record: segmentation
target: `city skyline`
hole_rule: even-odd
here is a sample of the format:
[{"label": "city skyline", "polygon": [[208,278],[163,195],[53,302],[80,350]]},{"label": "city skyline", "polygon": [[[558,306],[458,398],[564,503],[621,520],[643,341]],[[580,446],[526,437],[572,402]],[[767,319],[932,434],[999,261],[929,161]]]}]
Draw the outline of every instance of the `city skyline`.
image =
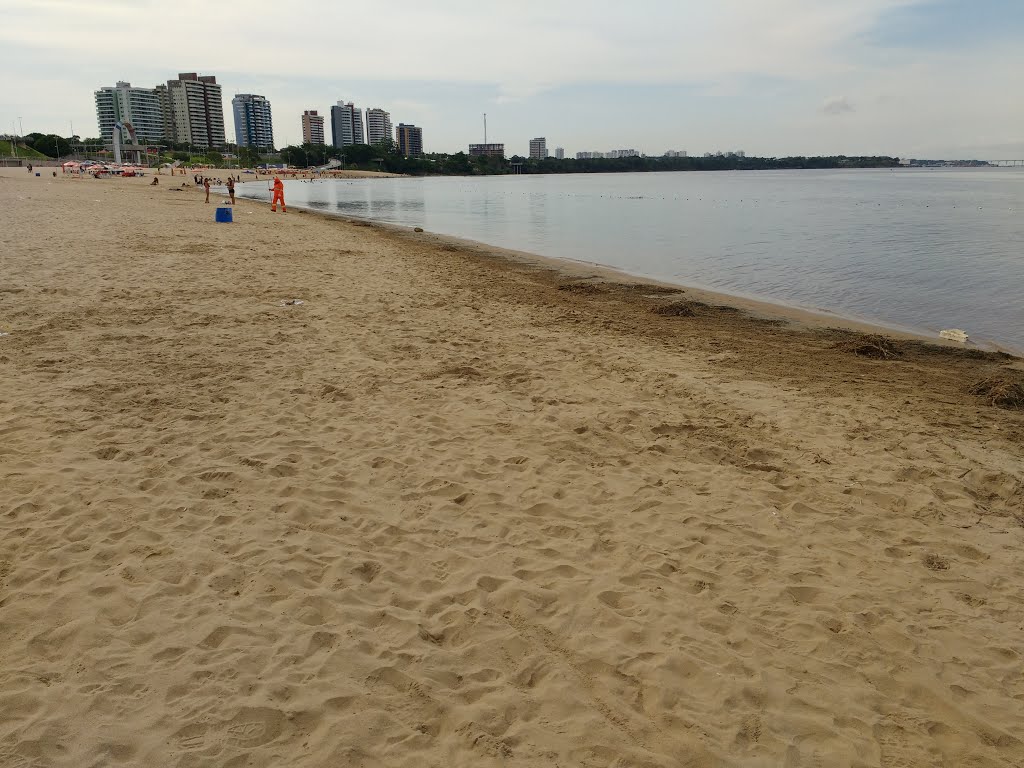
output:
[{"label": "city skyline", "polygon": [[[303,110],[301,117],[302,144],[344,146],[360,143],[371,144],[390,139],[404,155],[423,155],[422,128],[411,124],[401,124],[394,129],[389,111],[376,107],[367,109],[364,134],[363,110],[340,99],[330,110],[331,124],[330,135],[325,130],[326,117],[315,110]],[[103,87],[94,93],[101,139],[109,141],[115,121],[132,122],[140,139],[172,141],[176,139],[175,114],[166,90],[173,82],[151,88],[133,88],[130,82],[118,81],[115,87]],[[252,94],[235,94],[231,111],[234,120],[235,144],[239,147],[274,147],[270,101],[265,96]],[[670,150],[650,153],[621,149],[604,151],[596,150],[575,152],[576,159],[593,159],[641,156],[687,157],[687,151]],[[529,148],[525,157],[535,160],[551,157],[565,159],[565,149],[558,146],[553,154],[548,150],[545,137],[529,139]],[[506,157],[504,144],[484,145],[470,142],[468,154],[499,154]],[[216,76],[179,75],[178,80],[216,84]],[[746,156],[743,150],[724,152],[704,152],[704,158],[715,155]],[[159,133],[160,109],[164,110],[165,135]],[[486,147],[501,147],[501,153],[482,149]]]},{"label": "city skyline", "polygon": [[[1024,28],[1024,4],[1007,0],[727,0],[714,4],[647,0],[621,19],[612,6],[567,0],[556,7],[529,4],[517,10],[516,35],[490,35],[505,20],[494,10],[468,15],[452,0],[442,0],[428,8],[401,0],[395,13],[411,22],[388,32],[394,56],[379,57],[379,39],[355,35],[346,44],[342,77],[325,74],[339,70],[331,46],[309,46],[297,22],[278,18],[271,3],[252,0],[245,33],[275,39],[274,65],[260,52],[223,46],[184,56],[176,39],[135,35],[124,0],[77,4],[7,0],[11,9],[0,32],[0,64],[10,76],[0,108],[0,131],[15,130],[20,117],[26,132],[88,135],[94,112],[90,97],[100,83],[158,83],[183,66],[216,73],[226,93],[262,93],[275,104],[274,131],[278,146],[302,141],[297,116],[311,106],[325,115],[340,93],[357,104],[385,104],[396,119],[430,128],[432,150],[454,153],[482,140],[481,113],[489,114],[490,141],[505,142],[509,154],[527,155],[529,138],[544,133],[572,153],[586,147],[634,146],[648,155],[679,147],[692,155],[743,145],[751,155],[826,154],[886,154],[904,157],[1019,157],[1024,150],[1024,104],[1013,98],[1024,59],[1019,37]],[[359,28],[373,20],[372,8],[340,9],[328,3],[314,3],[319,25]],[[231,10],[183,0],[183,13],[201,12],[209,24],[231,27]],[[464,54],[488,39],[486,54],[467,69]],[[119,39],[119,46],[95,46],[96,37]],[[530,40],[531,57],[521,56],[521,39]]]}]

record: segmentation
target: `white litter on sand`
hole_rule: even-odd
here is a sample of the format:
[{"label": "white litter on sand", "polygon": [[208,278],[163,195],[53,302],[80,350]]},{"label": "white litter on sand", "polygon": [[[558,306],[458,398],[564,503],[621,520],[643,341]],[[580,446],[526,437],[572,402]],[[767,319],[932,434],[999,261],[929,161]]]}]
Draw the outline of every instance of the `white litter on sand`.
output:
[{"label": "white litter on sand", "polygon": [[939,336],[945,339],[963,343],[967,341],[968,335],[966,332],[960,329],[948,329],[939,331]]},{"label": "white litter on sand", "polygon": [[281,302],[281,306],[294,306],[301,305],[305,303],[302,299],[290,299],[288,300],[284,300]]}]

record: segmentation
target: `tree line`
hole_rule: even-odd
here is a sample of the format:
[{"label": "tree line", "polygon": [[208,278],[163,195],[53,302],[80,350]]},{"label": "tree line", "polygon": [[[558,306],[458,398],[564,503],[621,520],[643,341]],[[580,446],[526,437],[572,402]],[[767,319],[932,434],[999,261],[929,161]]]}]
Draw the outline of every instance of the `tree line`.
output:
[{"label": "tree line", "polygon": [[[237,147],[230,143],[221,149],[235,155],[242,167],[254,167],[265,162],[280,162],[299,168],[321,166],[334,159],[341,160],[345,168],[382,171],[413,176],[442,175],[496,175],[518,173],[539,174],[679,171],[821,169],[898,167],[900,158],[884,156],[797,156],[777,158],[745,157],[731,154],[700,157],[633,157],[584,159],[556,158],[532,159],[516,155],[510,157],[470,156],[465,153],[431,153],[413,157],[404,156],[394,141],[388,140],[373,145],[359,144],[342,147],[307,144],[283,147],[278,154],[270,148]],[[50,158],[67,157],[77,145],[102,145],[100,138],[79,140],[77,136],[69,139],[53,134],[32,133],[20,138],[25,145]],[[200,161],[216,166],[224,165],[226,159],[221,151],[210,150],[200,154],[187,144],[163,143],[161,160],[176,160],[187,163]]]},{"label": "tree line", "polygon": [[680,171],[875,168],[898,167],[900,158],[886,156],[854,157],[843,156],[815,157],[798,156],[777,158],[742,157],[735,155],[718,155],[706,157],[633,157],[580,159],[558,158],[532,159],[516,155],[509,158],[482,156],[470,156],[462,152],[451,154],[435,153],[412,157],[402,155],[393,141],[371,145],[360,144],[340,148],[332,146],[306,144],[286,147],[280,151],[281,162],[300,168],[323,165],[332,159],[342,160],[346,168],[384,171],[415,176],[434,175],[494,175],[518,173],[541,174]]}]

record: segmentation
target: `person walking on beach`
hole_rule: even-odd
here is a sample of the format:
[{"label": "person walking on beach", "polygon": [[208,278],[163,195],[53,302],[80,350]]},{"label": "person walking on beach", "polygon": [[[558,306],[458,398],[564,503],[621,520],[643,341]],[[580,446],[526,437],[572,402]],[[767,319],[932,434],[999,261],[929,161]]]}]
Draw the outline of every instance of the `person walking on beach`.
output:
[{"label": "person walking on beach", "polygon": [[230,200],[230,204],[233,205],[235,204],[235,182],[233,177],[229,177],[227,184],[227,188]]},{"label": "person walking on beach", "polygon": [[206,196],[205,203],[209,203],[210,186],[210,182],[209,178],[204,177],[203,181],[203,185],[205,190]]},{"label": "person walking on beach", "polygon": [[272,189],[272,212],[276,212],[278,203],[279,201],[285,214],[287,211],[284,198],[284,188],[282,180],[278,177],[275,176]]}]

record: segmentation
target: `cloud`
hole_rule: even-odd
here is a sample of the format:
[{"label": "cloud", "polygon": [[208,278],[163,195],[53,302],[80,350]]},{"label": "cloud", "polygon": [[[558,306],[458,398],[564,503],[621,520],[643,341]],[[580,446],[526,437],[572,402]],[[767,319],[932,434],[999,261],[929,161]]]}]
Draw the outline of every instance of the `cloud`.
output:
[{"label": "cloud", "polygon": [[[716,0],[715,4],[694,0],[642,0],[628,15],[608,0],[519,0],[514,17],[467,0],[391,0],[388,16],[401,22],[383,25],[379,6],[306,0],[282,15],[277,1],[249,0],[242,18],[234,7],[202,0],[177,0],[174,11],[183,18],[201,18],[205,28],[237,32],[243,45],[197,46],[197,53],[189,56],[179,34],[138,34],[135,16],[123,13],[123,0],[83,3],[60,0],[7,0],[8,12],[0,31],[0,39],[13,43],[39,39],[49,55],[97,59],[116,69],[134,60],[171,71],[199,69],[297,77],[340,70],[351,80],[409,79],[496,84],[511,94],[548,82],[675,82],[754,73],[764,76],[803,78],[847,67],[845,44],[874,28],[887,13],[923,0]],[[97,39],[118,40],[117,46],[96,46]],[[46,27],[45,40],[34,33]]]},{"label": "cloud", "polygon": [[846,113],[854,112],[855,109],[846,96],[840,96],[826,99],[822,107],[822,112],[829,115],[840,115]]},{"label": "cloud", "polygon": [[[277,143],[299,140],[302,109],[326,109],[339,99],[390,109],[394,120],[421,124],[433,150],[455,151],[478,137],[481,112],[487,112],[494,137],[521,152],[530,136],[546,135],[569,150],[621,146],[656,152],[668,147],[696,152],[742,146],[749,154],[874,153],[937,157],[941,148],[1010,145],[1021,140],[1024,105],[1004,95],[1013,92],[1024,66],[1023,21],[981,26],[955,47],[925,35],[907,45],[907,14],[946,19],[946,26],[961,27],[963,15],[949,15],[949,7],[965,0],[638,0],[626,15],[610,0],[518,0],[514,11],[469,0],[391,0],[386,14],[371,4],[340,5],[326,0],[299,0],[283,15],[272,0],[249,0],[241,17],[233,7],[201,0],[176,0],[175,11],[185,18],[199,18],[227,44],[210,46],[202,35],[138,34],[136,16],[124,13],[125,7],[160,8],[158,0],[0,0],[6,10],[0,29],[0,70],[8,74],[6,95],[0,102],[0,130],[22,115],[26,130],[68,132],[71,119],[81,136],[97,131],[92,91],[121,79],[149,87],[187,70],[216,75],[223,86],[229,124],[231,94],[258,92],[272,101]],[[983,0],[1011,5],[1018,0]]]}]

